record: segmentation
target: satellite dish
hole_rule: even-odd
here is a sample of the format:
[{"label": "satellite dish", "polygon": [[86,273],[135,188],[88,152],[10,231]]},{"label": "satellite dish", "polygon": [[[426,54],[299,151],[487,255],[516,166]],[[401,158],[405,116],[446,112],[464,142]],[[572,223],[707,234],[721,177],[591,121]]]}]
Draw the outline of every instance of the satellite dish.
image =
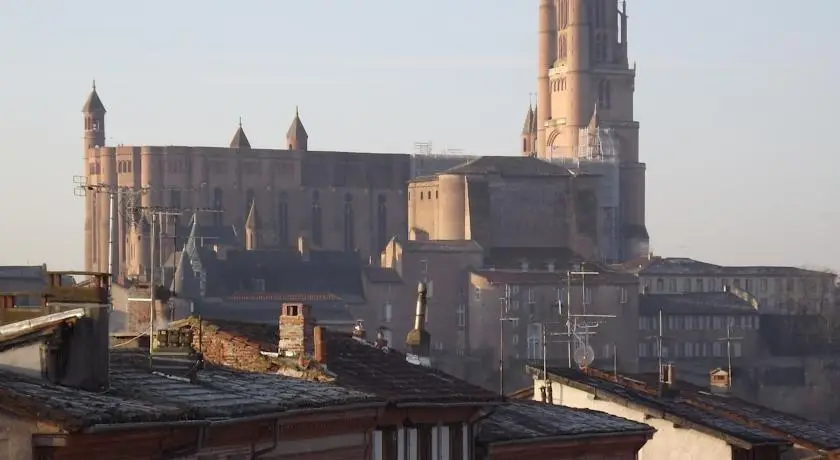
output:
[{"label": "satellite dish", "polygon": [[587,345],[586,346],[577,348],[574,353],[574,359],[577,364],[580,368],[585,368],[589,366],[595,359],[595,355],[594,351],[591,346]]}]

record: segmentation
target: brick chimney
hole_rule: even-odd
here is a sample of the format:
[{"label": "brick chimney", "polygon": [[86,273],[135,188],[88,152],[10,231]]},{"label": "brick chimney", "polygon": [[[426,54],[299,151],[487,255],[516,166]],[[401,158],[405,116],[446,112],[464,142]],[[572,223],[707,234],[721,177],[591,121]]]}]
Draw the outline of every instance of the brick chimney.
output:
[{"label": "brick chimney", "polygon": [[314,336],[314,332],[316,320],[311,313],[311,305],[296,303],[282,304],[279,320],[279,339],[278,350],[280,354],[290,357],[311,356],[315,355]]},{"label": "brick chimney", "polygon": [[313,330],[314,350],[314,360],[320,363],[325,363],[327,358],[328,354],[325,335],[326,333],[324,328],[320,326],[315,326]]}]

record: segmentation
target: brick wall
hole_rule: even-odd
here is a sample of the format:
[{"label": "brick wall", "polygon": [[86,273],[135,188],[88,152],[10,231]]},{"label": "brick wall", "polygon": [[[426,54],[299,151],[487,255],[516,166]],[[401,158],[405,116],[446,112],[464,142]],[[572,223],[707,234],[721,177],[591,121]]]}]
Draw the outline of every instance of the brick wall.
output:
[{"label": "brick wall", "polygon": [[193,329],[193,347],[201,351],[207,362],[231,367],[237,369],[256,372],[266,372],[270,370],[270,361],[260,354],[260,348],[258,344],[246,341],[234,335],[226,333],[211,325],[204,325],[199,335],[197,327]]}]

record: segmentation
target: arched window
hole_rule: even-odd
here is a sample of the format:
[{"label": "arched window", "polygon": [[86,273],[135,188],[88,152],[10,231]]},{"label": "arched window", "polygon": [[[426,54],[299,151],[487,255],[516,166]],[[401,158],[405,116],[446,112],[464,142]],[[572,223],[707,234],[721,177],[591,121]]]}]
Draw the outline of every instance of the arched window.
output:
[{"label": "arched window", "polygon": [[387,204],[386,197],[383,193],[378,196],[377,209],[377,234],[378,250],[382,250],[386,246],[389,237],[387,227]]},{"label": "arched window", "polygon": [[345,251],[353,251],[355,247],[354,220],[353,199],[352,194],[348,193],[345,195],[344,212],[344,247]]},{"label": "arched window", "polygon": [[[213,209],[219,211],[223,211],[223,192],[221,188],[217,187],[213,189]],[[223,217],[222,212],[213,212],[213,221],[215,226],[221,226],[223,221]]]},{"label": "arched window", "polygon": [[288,244],[288,196],[286,192],[280,192],[278,199],[277,210],[277,236],[280,246]]},{"label": "arched window", "polygon": [[317,246],[322,245],[322,216],[320,200],[318,191],[314,191],[312,197],[312,208],[311,210],[312,214],[311,219],[312,243]]},{"label": "arched window", "polygon": [[611,107],[611,82],[608,80],[599,80],[597,88],[598,92],[597,97],[598,104],[600,108],[607,109]]}]

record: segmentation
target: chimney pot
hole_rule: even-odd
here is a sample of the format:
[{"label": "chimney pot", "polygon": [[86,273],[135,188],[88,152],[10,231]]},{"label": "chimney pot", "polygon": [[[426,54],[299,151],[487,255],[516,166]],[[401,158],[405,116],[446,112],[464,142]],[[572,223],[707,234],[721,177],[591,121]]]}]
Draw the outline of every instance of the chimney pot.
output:
[{"label": "chimney pot", "polygon": [[323,327],[319,326],[315,326],[313,334],[314,336],[314,360],[322,364],[326,362],[328,352],[325,337],[325,332]]}]

